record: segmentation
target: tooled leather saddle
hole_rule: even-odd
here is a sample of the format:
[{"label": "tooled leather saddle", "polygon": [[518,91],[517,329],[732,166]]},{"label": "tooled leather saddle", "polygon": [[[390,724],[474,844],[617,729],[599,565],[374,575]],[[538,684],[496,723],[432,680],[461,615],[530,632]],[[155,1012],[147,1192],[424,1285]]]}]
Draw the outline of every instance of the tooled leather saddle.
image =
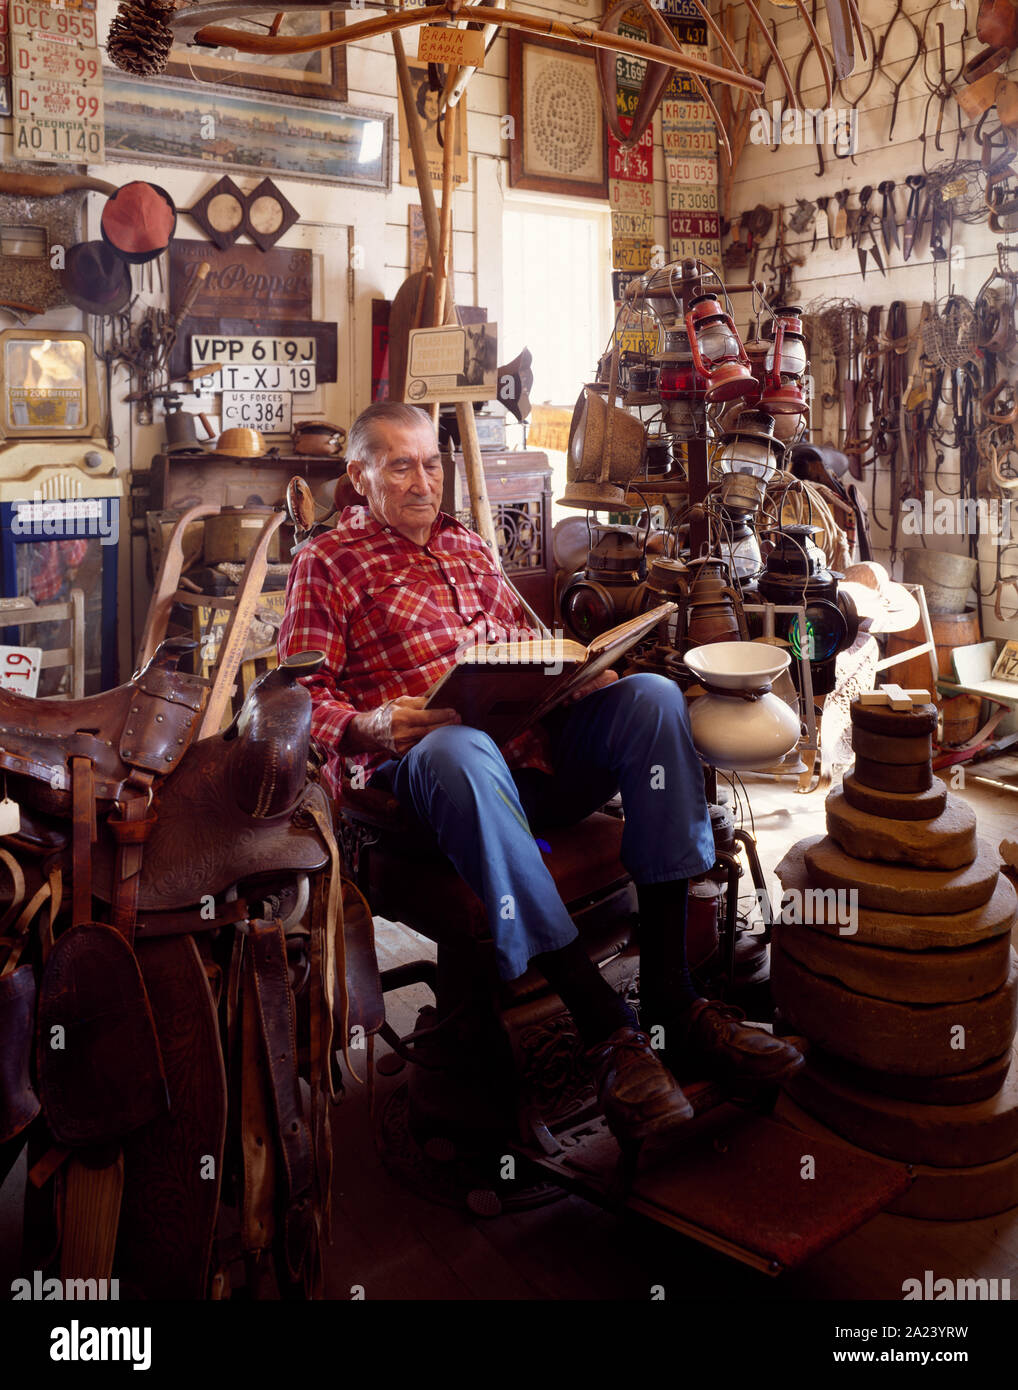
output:
[{"label": "tooled leather saddle", "polygon": [[[217,1234],[224,1188],[242,1193],[241,1254],[274,1253],[282,1279],[314,1288],[316,1246],[328,1192],[329,1146],[326,1098],[333,1093],[333,1024],[345,1055],[352,1025],[368,1036],[381,1025],[380,1006],[370,989],[348,996],[344,920],[358,921],[355,976],[376,981],[370,911],[341,877],[328,797],[308,775],[312,701],[298,679],[317,670],[322,653],[297,654],[256,680],[232,725],[218,735],[197,739],[208,684],[176,668],[195,643],[169,638],[125,686],[81,700],[34,700],[0,690],[0,773],[20,812],[20,827],[0,839],[0,857],[12,884],[9,907],[0,902],[0,1165],[29,1142],[29,1166],[68,1162],[67,1193],[88,1190],[75,1222],[65,1209],[60,1221],[80,1231],[82,1211],[99,1210],[102,1184],[116,1188],[108,1154],[123,1154],[122,1194],[112,1204],[117,1274],[140,1297],[202,1297],[231,1257]],[[212,1159],[214,1180],[194,1185],[191,1175]],[[178,1212],[170,1228],[152,1215],[162,1207]],[[70,1272],[104,1277],[110,1267],[74,1268]],[[297,1075],[311,1082],[309,1113]],[[50,1048],[53,1034],[67,1035],[67,1046]]]}]

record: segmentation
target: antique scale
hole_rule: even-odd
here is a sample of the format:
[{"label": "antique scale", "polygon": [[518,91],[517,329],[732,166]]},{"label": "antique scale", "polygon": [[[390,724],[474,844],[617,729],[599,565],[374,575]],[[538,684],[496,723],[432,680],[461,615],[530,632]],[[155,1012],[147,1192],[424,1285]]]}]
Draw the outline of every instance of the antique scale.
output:
[{"label": "antique scale", "polygon": [[[71,584],[83,590],[85,605],[85,694],[114,687],[118,678],[117,623],[118,585],[124,485],[102,432],[93,348],[87,336],[80,332],[10,329],[0,332],[0,595],[5,598],[30,597],[39,602],[65,600]],[[5,644],[22,645],[20,628],[0,629]],[[36,634],[35,646],[45,640]]]}]

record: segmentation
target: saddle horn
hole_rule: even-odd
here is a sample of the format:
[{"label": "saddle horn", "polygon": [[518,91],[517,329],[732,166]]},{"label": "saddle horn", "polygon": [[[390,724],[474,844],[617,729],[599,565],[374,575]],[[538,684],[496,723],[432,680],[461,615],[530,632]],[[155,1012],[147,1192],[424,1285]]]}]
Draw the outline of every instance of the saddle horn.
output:
[{"label": "saddle horn", "polygon": [[235,742],[230,758],[230,780],[237,806],[249,816],[261,819],[283,815],[297,804],[306,782],[311,733],[311,695],[297,681],[315,673],[325,661],[325,654],[318,650],[295,653],[253,683],[235,722],[225,734]]}]

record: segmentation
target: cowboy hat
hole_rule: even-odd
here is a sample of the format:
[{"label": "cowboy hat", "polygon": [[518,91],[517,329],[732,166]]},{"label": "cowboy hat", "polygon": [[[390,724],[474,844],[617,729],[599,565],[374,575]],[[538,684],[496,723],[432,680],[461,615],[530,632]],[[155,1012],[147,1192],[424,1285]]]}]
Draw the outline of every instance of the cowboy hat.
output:
[{"label": "cowboy hat", "polygon": [[165,190],[153,184],[137,181],[125,185],[109,197],[101,216],[101,235],[121,259],[133,264],[141,264],[154,259],[166,249],[174,233],[177,217],[173,201]]},{"label": "cowboy hat", "polygon": [[867,561],[848,567],[839,585],[839,593],[847,593],[856,606],[862,626],[872,635],[905,631],[916,625],[921,617],[918,602],[904,586],[892,581],[886,569],[875,562]]},{"label": "cowboy hat", "polygon": [[107,316],[122,310],[130,300],[132,291],[129,267],[102,240],[75,244],[67,250],[64,267],[58,274],[64,291],[72,304],[90,314],[98,316]]}]

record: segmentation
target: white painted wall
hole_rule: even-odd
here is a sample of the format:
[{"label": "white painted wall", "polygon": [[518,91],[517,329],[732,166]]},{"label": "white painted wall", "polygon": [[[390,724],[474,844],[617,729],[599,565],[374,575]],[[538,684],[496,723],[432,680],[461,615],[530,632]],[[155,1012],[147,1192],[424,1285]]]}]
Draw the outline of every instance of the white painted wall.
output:
[{"label": "white painted wall", "polygon": [[[796,198],[831,197],[846,186],[854,191],[890,179],[900,186],[907,174],[922,172],[921,131],[929,94],[921,59],[903,83],[893,141],[889,140],[892,88],[908,67],[916,46],[912,31],[899,18],[888,40],[882,69],[860,107],[857,165],[827,157],[827,171],[818,178],[815,148],[785,144],[775,154],[766,147],[748,145],[736,172],[731,216],[759,205],[794,207]],[[956,223],[953,241],[955,262],[937,265],[929,254],[928,235],[906,265],[900,251],[892,251],[886,279],[868,267],[865,281],[860,278],[857,256],[847,240],[837,252],[820,244],[797,276],[796,302],[844,296],[857,299],[865,308],[899,299],[907,302],[910,332],[917,326],[923,300],[943,299],[951,291],[973,300],[996,264],[998,241],[1003,239],[983,222],[972,225]],[[937,22],[945,24],[947,73],[953,78],[961,66],[959,35],[965,14],[972,32],[965,53],[970,58],[979,49],[974,33],[977,4],[956,8],[945,0],[931,7],[925,0],[905,0],[904,9],[921,30],[926,19],[929,43],[937,44]],[[779,49],[793,76],[806,41],[805,30],[795,10],[761,7],[778,21]],[[958,109],[953,99],[946,104],[941,154],[931,146],[939,101],[934,98],[930,107],[928,164],[931,168],[954,156]],[[877,518],[886,525],[891,480],[884,464],[866,469]],[[879,43],[893,12],[892,0],[861,0],[862,20],[873,28]],[[822,108],[825,99],[815,58],[805,68],[804,104]],[[1018,622],[997,622],[991,602],[982,604],[986,636],[1015,636]],[[992,589],[996,563],[991,543],[980,548],[982,590]],[[929,548],[967,554],[965,538],[928,537]],[[946,490],[957,489],[957,454],[948,454],[941,474]],[[899,227],[905,218],[907,188],[896,188]],[[967,137],[961,145],[960,158],[979,158],[979,149]],[[772,68],[766,95],[768,103],[779,94],[778,77]],[[864,80],[854,75],[846,81],[850,95],[860,90]],[[940,65],[931,54],[928,63],[931,80],[937,81]],[[828,35],[822,6],[818,27],[823,41]],[[878,548],[885,533],[874,525],[872,538]],[[879,214],[881,199],[876,192],[870,206]],[[934,489],[932,464],[926,485]],[[808,250],[813,233],[808,233],[804,250]],[[894,572],[900,576],[900,556]]]}]

